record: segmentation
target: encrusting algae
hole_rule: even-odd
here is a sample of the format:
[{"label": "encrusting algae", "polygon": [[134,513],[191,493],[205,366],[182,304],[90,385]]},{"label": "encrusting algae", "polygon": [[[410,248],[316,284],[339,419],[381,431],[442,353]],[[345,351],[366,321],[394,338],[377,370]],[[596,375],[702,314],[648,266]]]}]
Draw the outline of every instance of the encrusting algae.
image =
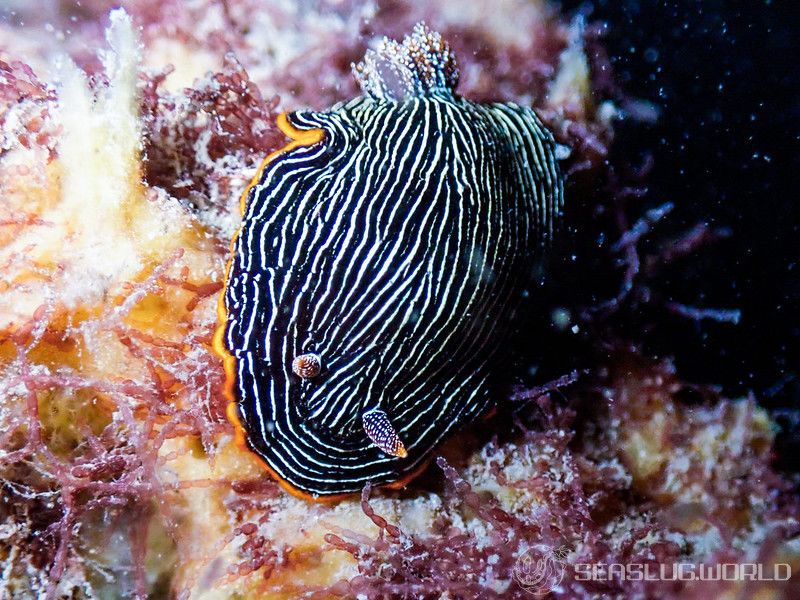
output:
[{"label": "encrusting algae", "polygon": [[[515,389],[499,414],[444,446],[429,470],[404,491],[363,490],[362,495],[330,505],[312,504],[285,494],[250,454],[236,446],[225,413],[222,363],[211,348],[230,237],[238,226],[239,197],[265,155],[287,143],[275,125],[278,109],[321,108],[355,94],[348,67],[378,37],[402,38],[420,20],[450,40],[462,61],[461,93],[473,101],[504,99],[535,107],[564,148],[568,194],[586,193],[586,176],[608,184],[592,197],[589,224],[620,206],[604,163],[613,136],[614,94],[599,73],[611,73],[592,25],[571,27],[546,3],[502,0],[484,21],[477,1],[430,6],[348,1],[301,10],[287,1],[256,10],[250,0],[166,2],[125,2],[108,16],[107,2],[85,3],[63,45],[72,54],[51,77],[51,44],[38,3],[21,9],[25,27],[1,22],[0,98],[0,424],[0,596],[62,598],[160,598],[437,597],[529,598],[519,578],[519,561],[544,548],[565,567],[552,597],[589,598],[599,594],[672,598],[735,596],[746,588],[738,581],[583,581],[576,577],[577,563],[785,563],[800,572],[797,501],[790,481],[772,468],[773,424],[754,399],[728,400],[711,388],[698,392],[665,362],[649,360],[626,344],[612,345],[599,324],[594,342],[602,350],[589,372],[538,388]],[[658,219],[654,217],[638,238],[609,226],[608,235],[630,262]],[[630,270],[624,293],[593,315],[622,311],[646,274]],[[764,582],[761,593],[792,598],[796,580]],[[109,22],[103,42],[97,24]],[[103,45],[99,57],[84,50]],[[640,264],[657,264],[655,254]]]}]

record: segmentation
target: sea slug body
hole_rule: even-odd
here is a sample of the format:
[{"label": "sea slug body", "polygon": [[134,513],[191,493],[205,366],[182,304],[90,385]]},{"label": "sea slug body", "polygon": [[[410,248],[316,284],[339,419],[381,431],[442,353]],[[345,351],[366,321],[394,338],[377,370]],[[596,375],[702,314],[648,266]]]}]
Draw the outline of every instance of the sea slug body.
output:
[{"label": "sea slug body", "polygon": [[552,234],[562,206],[562,180],[555,158],[555,142],[532,110],[509,103],[479,104],[456,95],[458,73],[453,55],[440,36],[420,25],[401,43],[386,40],[354,69],[365,95],[320,112],[300,111],[280,116],[278,124],[294,141],[268,158],[244,196],[242,228],[234,240],[225,289],[220,302],[221,325],[214,344],[225,360],[231,417],[240,439],[290,492],[309,498],[328,498],[359,491],[366,483],[401,485],[421,469],[438,443],[492,406],[488,379],[508,344],[520,301],[536,282],[533,265]]}]

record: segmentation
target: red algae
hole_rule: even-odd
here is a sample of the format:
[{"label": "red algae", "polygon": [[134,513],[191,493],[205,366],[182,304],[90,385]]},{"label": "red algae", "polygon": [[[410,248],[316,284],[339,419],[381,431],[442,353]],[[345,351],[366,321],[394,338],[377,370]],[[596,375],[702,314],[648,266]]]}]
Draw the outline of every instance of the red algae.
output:
[{"label": "red algae", "polygon": [[[304,12],[282,3],[265,6],[252,0],[123,2],[140,28],[145,55],[165,40],[216,62],[189,87],[169,87],[172,66],[140,73],[141,173],[146,202],[172,204],[194,224],[208,261],[198,266],[192,248],[162,251],[138,279],[127,280],[99,305],[72,310],[60,303],[58,289],[0,334],[0,550],[3,593],[50,597],[192,597],[200,589],[235,589],[245,597],[500,598],[531,598],[515,571],[531,551],[555,556],[562,576],[549,591],[552,597],[700,598],[753,592],[741,581],[651,581],[581,576],[583,565],[661,565],[799,562],[788,546],[799,534],[800,509],[791,481],[773,468],[772,425],[755,398],[729,400],[718,390],[685,383],[668,361],[648,359],[641,342],[667,311],[690,319],[729,318],[731,313],[676,303],[661,288],[661,273],[731,233],[700,224],[666,241],[661,233],[672,206],[642,207],[648,164],[632,167],[610,157],[616,107],[648,119],[649,111],[619,90],[602,44],[602,27],[565,22],[553,9],[502,1],[495,15],[526,24],[512,37],[490,19],[470,19],[477,5],[319,2]],[[574,278],[590,273],[604,285],[575,297],[568,308],[594,358],[586,367],[542,385],[519,385],[507,393],[504,409],[480,428],[497,435],[467,434],[447,446],[419,482],[398,493],[364,488],[356,518],[377,533],[332,525],[312,553],[267,532],[277,519],[296,518],[293,529],[305,532],[338,508],[314,507],[301,514],[270,478],[234,469],[222,476],[184,468],[181,461],[223,462],[232,431],[224,416],[222,364],[210,349],[216,296],[241,193],[263,157],[285,143],[273,121],[281,109],[322,108],[356,93],[349,66],[382,34],[400,38],[420,19],[449,39],[461,62],[461,93],[474,100],[511,100],[535,106],[563,147],[571,204],[568,226],[582,230],[592,258]],[[43,181],[58,157],[59,124],[52,118],[57,96],[24,61],[0,61],[0,161],[16,151],[41,151],[45,160],[1,165],[3,190]],[[65,47],[100,88],[108,83],[91,48],[100,44],[110,1],[61,4],[54,26],[72,30]],[[0,222],[0,244],[48,224],[42,210],[23,211],[4,200]],[[3,268],[28,264],[39,280],[54,286],[63,265],[41,265],[18,251]],[[186,514],[182,504],[193,491],[221,501],[223,514]],[[113,376],[87,359],[99,339],[117,350]],[[394,517],[415,503],[434,506],[425,528]],[[328,560],[340,566],[323,582],[298,577]],[[569,60],[574,73],[588,72],[587,94],[569,77],[559,78]],[[798,594],[796,579],[764,587],[788,598]],[[206,520],[218,525],[208,545],[194,549]],[[23,292],[32,284],[24,279],[0,284],[3,293]],[[22,15],[32,29],[43,19],[32,2]],[[153,538],[161,535],[170,547],[154,553]],[[186,563],[193,566],[182,580],[177,574]]]},{"label": "red algae", "polygon": [[[18,60],[9,62],[0,61],[0,128],[6,137],[8,131],[13,130],[17,143],[27,149],[37,147],[45,149],[52,154],[55,150],[57,130],[50,126],[49,120],[51,103],[55,100],[54,92],[38,79],[30,66]],[[6,150],[10,148],[10,140],[6,139],[2,145]],[[12,118],[19,123],[8,123]]]},{"label": "red algae", "polygon": [[[731,402],[712,396],[687,419],[687,409],[674,398],[683,387],[668,364],[644,364],[640,358],[619,356],[619,366],[607,378],[577,385],[566,406],[545,400],[529,415],[535,427],[491,442],[480,452],[485,463],[468,467],[489,472],[477,481],[481,488],[492,478],[495,489],[517,489],[537,499],[512,513],[500,507],[491,493],[477,491],[442,457],[436,461],[449,484],[441,495],[446,506],[465,505],[486,530],[477,535],[475,522],[466,527],[444,519],[437,532],[425,535],[404,533],[401,524],[393,525],[370,508],[368,488],[361,499],[365,513],[380,529],[376,540],[341,532],[325,537],[334,551],[347,552],[358,560],[359,576],[326,589],[326,593],[340,596],[437,598],[446,593],[453,597],[526,598],[530,593],[515,583],[513,572],[521,555],[536,545],[545,545],[557,554],[564,577],[549,591],[553,598],[592,598],[599,594],[669,598],[697,597],[742,591],[742,581],[640,581],[582,577],[589,565],[647,565],[653,570],[679,563],[701,564],[710,569],[720,564],[780,561],[779,545],[798,535],[797,500],[790,485],[771,469],[768,444],[762,444],[751,401]],[[661,450],[665,455],[661,469],[645,477],[638,467],[629,463],[624,443],[619,450],[619,438],[638,432],[650,415],[672,414],[676,428]],[[710,476],[685,443],[709,428],[723,426],[735,413],[744,436],[725,426],[732,438],[730,450],[714,455],[712,468],[722,475],[738,462],[735,478]],[[663,486],[677,454],[688,455],[698,468],[687,471],[671,496],[664,496],[656,482]],[[689,512],[683,507],[698,485],[714,500]],[[576,408],[588,413],[584,435],[575,436]],[[521,454],[532,461],[523,477],[513,469]],[[611,403],[590,400],[596,394],[612,399]]]},{"label": "red algae", "polygon": [[[137,595],[145,597],[144,577],[146,525],[153,510],[169,510],[163,500],[169,496],[171,486],[157,477],[158,452],[167,439],[196,435],[211,450],[219,433],[228,429],[219,403],[222,372],[208,349],[202,352],[182,350],[195,347],[198,336],[211,336],[195,330],[179,341],[161,340],[123,324],[130,310],[145,296],[164,293],[166,274],[180,263],[182,251],[154,269],[150,277],[132,285],[114,308],[77,326],[53,332],[62,342],[80,340],[94,331],[113,330],[132,357],[144,361],[149,375],[141,380],[100,381],[78,370],[63,367],[53,370],[31,361],[31,355],[46,337],[19,333],[10,339],[16,351],[3,382],[4,391],[27,400],[4,417],[5,438],[14,445],[0,456],[0,469],[3,474],[2,506],[28,514],[30,531],[14,542],[21,552],[47,568],[47,578],[40,583],[49,598],[67,590],[57,588],[58,582],[83,564],[74,535],[82,529],[80,523],[102,513],[102,520],[129,524],[131,561]],[[42,425],[41,395],[55,393],[102,397],[102,408],[90,403],[89,412],[99,411],[85,423],[75,414],[69,417],[79,429],[82,441],[66,453],[57,448],[57,438]],[[165,376],[171,369],[182,373],[178,388]],[[34,473],[27,473],[26,464],[37,465]],[[35,509],[44,502],[49,510]]]},{"label": "red algae", "polygon": [[195,88],[187,89],[179,95],[162,92],[158,88],[167,74],[161,74],[147,79],[143,95],[143,120],[146,128],[145,163],[145,179],[149,185],[163,188],[174,197],[188,200],[204,209],[216,207],[219,212],[228,208],[219,204],[228,201],[242,186],[242,172],[254,168],[268,154],[284,144],[284,138],[275,125],[277,98],[265,99],[232,53],[226,54],[223,71],[211,75]]}]

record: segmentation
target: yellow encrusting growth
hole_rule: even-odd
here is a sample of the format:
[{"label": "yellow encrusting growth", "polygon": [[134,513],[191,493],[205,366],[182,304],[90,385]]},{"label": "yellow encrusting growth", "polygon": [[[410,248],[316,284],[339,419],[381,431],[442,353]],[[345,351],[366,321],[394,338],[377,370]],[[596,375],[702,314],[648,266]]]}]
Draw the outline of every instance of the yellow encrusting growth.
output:
[{"label": "yellow encrusting growth", "polygon": [[47,175],[41,186],[19,186],[17,193],[6,196],[11,205],[39,216],[39,222],[29,226],[0,248],[0,260],[9,262],[5,274],[6,285],[0,288],[0,329],[14,329],[24,323],[35,310],[44,305],[53,306],[52,312],[67,311],[73,327],[89,316],[97,316],[109,300],[124,295],[126,285],[146,279],[154,268],[173,252],[183,252],[184,261],[196,274],[192,279],[203,283],[214,270],[214,257],[209,255],[212,243],[199,223],[173,200],[150,193],[142,182],[142,137],[137,86],[140,55],[139,41],[130,18],[123,10],[112,11],[106,37],[109,48],[100,53],[108,85],[92,86],[83,72],[67,58],[61,63],[56,116],[61,129],[57,159],[45,167]]},{"label": "yellow encrusting growth", "polygon": [[576,20],[569,29],[570,37],[568,45],[560,54],[558,71],[555,79],[550,82],[547,98],[547,104],[574,117],[585,119],[594,111],[590,86],[591,82],[589,67],[583,41],[583,24],[582,20]]},{"label": "yellow encrusting growth", "polygon": [[[54,222],[68,224],[65,232],[68,242],[64,247],[71,268],[82,273],[83,286],[72,286],[75,297],[64,300],[75,302],[88,300],[87,295],[100,294],[114,281],[132,276],[144,266],[133,238],[137,229],[136,218],[142,211],[137,205],[143,196],[139,158],[141,148],[136,85],[139,50],[129,17],[123,11],[113,11],[107,36],[110,49],[101,54],[105,70],[109,80],[108,86],[93,92],[83,72],[68,59],[61,68],[62,83],[59,93],[59,116],[63,130],[59,145],[59,155],[62,175],[60,201],[53,214]],[[40,246],[39,259],[44,262],[63,258],[49,254],[51,248]],[[113,252],[107,252],[107,244],[113,238],[115,247]]]},{"label": "yellow encrusting growth", "polygon": [[[375,542],[379,530],[352,495],[328,506],[289,496],[273,485],[239,429],[237,446],[221,412],[221,363],[210,346],[217,325],[216,294],[195,294],[222,284],[224,258],[218,231],[211,232],[167,191],[144,184],[138,72],[142,64],[157,70],[178,61],[166,87],[180,99],[182,86],[218,63],[217,46],[187,43],[174,33],[174,18],[150,25],[144,50],[131,20],[123,11],[114,11],[101,58],[103,73],[92,83],[74,63],[64,60],[47,119],[56,146],[9,143],[0,150],[0,220],[20,218],[25,224],[0,227],[0,413],[2,453],[14,452],[31,440],[31,426],[40,426],[43,448],[67,464],[89,447],[88,432],[97,435],[110,423],[109,454],[123,456],[121,471],[92,477],[103,486],[113,487],[130,474],[146,473],[127,487],[149,503],[148,487],[159,487],[151,512],[138,513],[121,504],[122,528],[103,510],[83,514],[68,554],[80,553],[73,569],[61,574],[57,597],[133,595],[128,543],[131,521],[147,526],[145,597],[297,599],[315,588],[364,575],[352,554],[332,548],[325,535]],[[767,462],[774,435],[767,413],[750,401],[685,406],[671,395],[676,380],[642,382],[658,369],[629,369],[607,390],[610,417],[604,402],[595,406],[575,441],[570,427],[487,444],[477,433],[463,435],[441,450],[482,500],[495,496],[499,508],[516,516],[541,515],[582,495],[592,499],[608,546],[667,514],[678,530],[667,539],[651,535],[636,542],[638,547],[677,542],[699,558],[720,548],[719,532],[735,522],[740,530],[725,548],[756,547],[776,532],[769,499],[739,496],[740,502],[717,504],[712,484],[736,491],[753,476],[742,469]],[[308,105],[308,98],[339,90],[339,78],[325,79],[314,73],[338,37],[351,46],[365,15],[375,17],[370,1],[335,11],[302,10],[289,0],[250,15],[244,2],[209,2],[185,7],[184,14],[205,11],[191,31],[219,42],[222,33],[247,39],[251,54],[239,54],[251,77],[265,94],[280,94],[284,110]],[[29,455],[0,474],[5,482],[25,490],[13,478],[28,469],[28,483],[53,485],[34,520],[40,530],[13,513],[15,499],[0,506],[0,597],[45,596],[51,564],[27,562],[23,540],[33,541],[38,561],[59,532],[46,524],[60,490],[40,455]],[[405,492],[374,492],[370,502],[376,513],[416,538],[402,538],[401,545],[459,532],[474,532],[476,545],[493,542],[499,532],[462,501],[466,495],[428,489],[430,481]],[[544,0],[499,0],[488,19],[473,27],[485,4],[470,0],[418,7],[502,47],[534,48],[535,28],[552,17]],[[603,112],[592,105],[587,54],[576,34],[554,69],[543,108],[592,119]],[[239,174],[213,199],[232,215],[249,161],[232,161],[224,167]],[[34,30],[0,22],[0,31],[11,41],[0,49],[0,60],[24,58],[24,38]],[[468,61],[462,72],[474,86],[500,90],[505,77]],[[251,564],[256,542],[275,554],[275,564],[240,573],[235,567]],[[284,115],[277,122],[298,144],[314,143],[322,131],[293,131]],[[776,558],[800,569],[796,540],[781,544]],[[512,578],[493,570],[496,596],[518,590]],[[253,18],[241,32],[222,19],[223,5],[233,7],[234,24],[244,13]],[[30,399],[20,377],[22,363],[41,386]],[[165,423],[171,413],[188,407],[203,418]],[[14,118],[3,121],[0,145],[15,137]],[[67,482],[87,483],[85,470],[63,472]],[[589,487],[612,479],[619,494]],[[73,499],[81,509],[90,497],[84,488]],[[377,562],[381,577],[392,572],[389,560]],[[158,402],[138,396],[139,390],[164,396]],[[145,452],[129,445],[140,431]],[[25,106],[27,99],[8,112],[26,116]],[[200,437],[190,426],[199,422],[208,429]],[[302,87],[292,74],[312,74]],[[44,74],[45,56],[37,63],[24,60]],[[572,558],[585,556],[579,538]],[[193,174],[187,185],[203,185],[202,177]],[[147,426],[153,406],[163,411]],[[46,34],[46,47],[48,59],[54,36]],[[236,423],[236,404],[229,404],[230,418]],[[28,418],[31,399],[39,418]],[[133,392],[118,393],[128,383],[137,386]],[[154,459],[152,472],[138,463]],[[441,564],[423,556],[425,568]],[[164,434],[156,455],[147,454]],[[796,527],[789,518],[778,526]]]},{"label": "yellow encrusting growth", "polygon": [[[141,137],[137,75],[139,64],[139,44],[130,19],[122,10],[112,12],[107,37],[109,49],[100,54],[109,84],[92,88],[83,72],[67,58],[62,62],[57,117],[61,128],[57,160],[48,165],[45,185],[11,199],[19,204],[19,210],[36,210],[42,223],[29,227],[0,250],[0,257],[9,259],[20,253],[27,260],[12,262],[5,275],[10,284],[28,284],[0,300],[9,304],[0,327],[21,321],[48,298],[48,289],[58,288],[58,294],[54,301],[72,310],[98,304],[121,293],[123,283],[144,279],[171,251],[195,249],[204,253],[212,246],[198,222],[174,201],[150,194],[142,182]],[[203,264],[198,279],[206,279],[209,267]],[[206,264],[209,256],[198,256]]]},{"label": "yellow encrusting growth", "polygon": [[[50,105],[51,130],[58,132],[55,156],[18,144],[3,153],[0,180],[4,213],[21,224],[0,227],[0,262],[3,266],[0,305],[0,418],[23,414],[32,402],[38,422],[22,419],[3,421],[12,429],[2,433],[20,449],[35,435],[55,457],[69,458],[86,451],[89,436],[108,435],[117,427],[120,445],[133,433],[121,417],[145,420],[147,407],[132,391],[126,395],[125,386],[137,381],[144,393],[157,393],[178,410],[204,401],[210,391],[191,386],[194,373],[180,373],[174,358],[210,351],[208,345],[214,322],[214,295],[219,285],[221,255],[205,227],[173,198],[148,188],[143,181],[141,100],[139,96],[140,43],[131,19],[123,10],[112,11],[106,37],[108,48],[100,53],[103,72],[94,83],[68,58],[61,61],[55,102]],[[198,438],[188,432],[177,442],[159,447],[159,478],[168,483],[172,474],[168,452],[185,452]],[[154,521],[147,543],[160,548],[164,541],[164,523]],[[159,435],[165,415],[155,415],[151,436]],[[150,572],[171,573],[172,564],[162,560]],[[39,386],[29,396],[26,386]]]}]

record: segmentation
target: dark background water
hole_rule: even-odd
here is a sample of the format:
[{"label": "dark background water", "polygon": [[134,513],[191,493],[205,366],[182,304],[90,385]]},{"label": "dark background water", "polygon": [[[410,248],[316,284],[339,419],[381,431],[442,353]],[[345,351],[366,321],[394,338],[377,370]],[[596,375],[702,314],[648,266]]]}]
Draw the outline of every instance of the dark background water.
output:
[{"label": "dark background water", "polygon": [[565,13],[584,13],[589,21],[607,23],[606,44],[618,77],[627,92],[659,107],[661,116],[655,124],[620,123],[616,149],[632,156],[650,151],[655,159],[645,206],[671,201],[677,205],[670,220],[688,227],[698,221],[731,228],[733,237],[706,251],[702,257],[664,282],[673,300],[689,304],[740,309],[742,316],[738,325],[675,319],[649,342],[654,350],[674,357],[682,376],[690,380],[722,384],[731,396],[754,391],[763,404],[773,409],[786,430],[782,442],[800,451],[800,231],[800,68],[800,9],[792,2],[697,0],[662,2],[599,0],[592,2],[562,2]]},{"label": "dark background water", "polygon": [[676,301],[740,308],[743,316],[738,326],[692,323],[671,333],[691,344],[694,358],[682,366],[699,378],[720,381],[730,386],[775,391],[775,386],[800,374],[800,189],[800,44],[799,10],[788,3],[700,1],[644,2],[601,0],[589,3],[563,2],[564,10],[588,14],[588,20],[605,22],[608,26],[605,42],[624,90],[660,108],[660,119],[653,125],[621,122],[618,126],[617,151],[632,155],[650,152],[655,158],[646,205],[672,201],[677,206],[670,219],[690,226],[699,220],[733,229],[732,239],[706,251],[702,264],[692,266],[688,289],[672,286]]}]

